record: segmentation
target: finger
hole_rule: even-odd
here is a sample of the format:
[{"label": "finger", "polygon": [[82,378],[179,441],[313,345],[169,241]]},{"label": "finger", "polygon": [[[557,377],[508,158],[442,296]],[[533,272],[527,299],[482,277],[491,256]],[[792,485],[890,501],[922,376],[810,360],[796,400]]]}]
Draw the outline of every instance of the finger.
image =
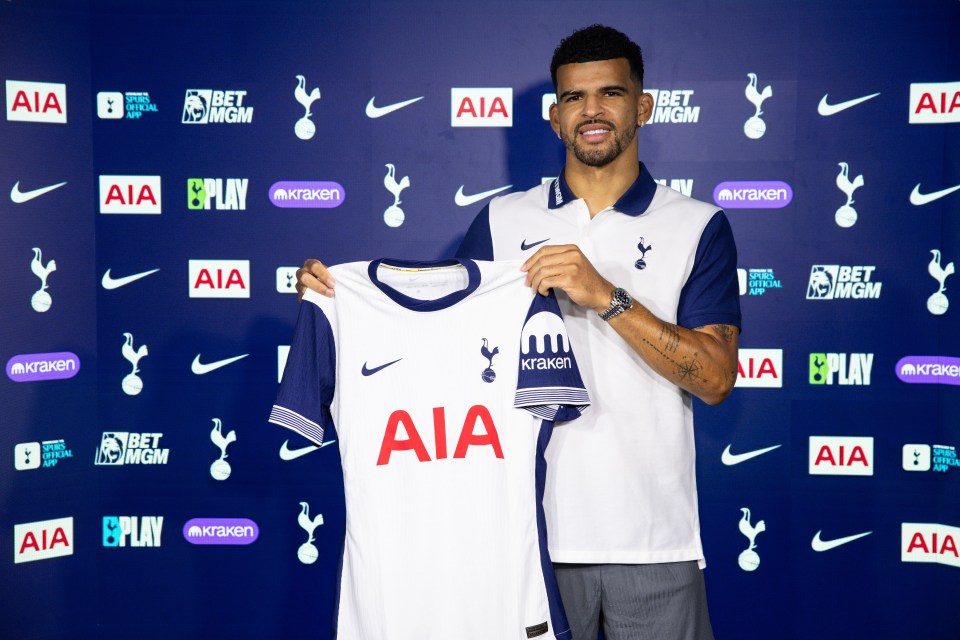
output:
[{"label": "finger", "polygon": [[580,251],[576,245],[551,245],[540,247],[534,254],[527,259],[521,267],[521,271],[526,272],[530,270],[534,264],[546,257],[571,250]]},{"label": "finger", "polygon": [[314,259],[308,259],[304,264],[303,269],[307,270],[318,280],[322,282],[329,288],[335,287],[336,281],[325,265],[318,260]]},{"label": "finger", "polygon": [[298,272],[297,288],[298,296],[301,300],[307,289],[311,289],[322,295],[329,297],[333,297],[334,293],[333,289],[329,287],[310,273],[302,270]]}]

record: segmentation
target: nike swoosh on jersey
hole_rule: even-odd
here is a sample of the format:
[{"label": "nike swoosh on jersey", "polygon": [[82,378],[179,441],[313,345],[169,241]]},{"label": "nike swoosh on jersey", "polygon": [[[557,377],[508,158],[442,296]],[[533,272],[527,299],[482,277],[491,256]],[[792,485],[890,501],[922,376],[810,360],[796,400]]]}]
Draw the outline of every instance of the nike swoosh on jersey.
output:
[{"label": "nike swoosh on jersey", "polygon": [[856,540],[871,534],[871,531],[832,540],[825,541],[820,538],[822,531],[818,531],[813,538],[811,542],[811,547],[814,551],[821,552],[827,551]]},{"label": "nike swoosh on jersey", "polygon": [[373,368],[368,368],[366,362],[363,364],[361,372],[363,376],[369,376],[374,374],[385,368],[390,366],[403,359],[401,358]]},{"label": "nike swoosh on jersey", "polygon": [[909,198],[911,203],[916,206],[921,206],[929,203],[941,198],[954,192],[960,190],[960,185],[927,194],[921,194],[919,190],[921,184],[917,184],[911,193]]},{"label": "nike swoosh on jersey", "polygon": [[818,106],[818,113],[822,116],[831,116],[871,99],[880,95],[880,92],[857,98],[832,105],[827,102],[828,94],[823,96]]},{"label": "nike swoosh on jersey", "polygon": [[547,241],[551,238],[549,238],[534,242],[528,244],[524,238],[521,243],[521,250],[526,251]]},{"label": "nike swoosh on jersey", "polygon": [[67,184],[67,182],[63,182],[29,191],[23,192],[19,191],[19,181],[17,181],[11,190],[10,197],[13,202],[19,204],[27,202]]},{"label": "nike swoosh on jersey", "polygon": [[454,199],[456,204],[459,206],[464,207],[472,205],[486,198],[511,188],[513,185],[508,185],[472,195],[465,195],[463,192],[464,185],[461,185],[456,194]]},{"label": "nike swoosh on jersey", "polygon": [[382,107],[376,107],[374,104],[375,97],[372,97],[366,106],[365,112],[368,117],[374,119],[382,117],[423,99],[423,96],[396,103]]},{"label": "nike swoosh on jersey", "polygon": [[732,454],[730,450],[732,445],[728,445],[723,452],[721,458],[722,463],[727,466],[735,465],[774,450],[783,445],[777,445],[740,454]]},{"label": "nike swoosh on jersey", "polygon": [[326,441],[319,445],[308,445],[304,447],[296,449],[290,449],[288,445],[289,441],[287,440],[282,445],[279,454],[280,458],[286,461],[293,460],[318,450],[336,442],[335,440]]},{"label": "nike swoosh on jersey", "polygon": [[125,277],[115,278],[111,277],[111,269],[108,268],[102,278],[101,283],[104,289],[111,290],[116,289],[153,274],[159,271],[159,269],[155,269],[130,275]]},{"label": "nike swoosh on jersey", "polygon": [[248,356],[250,354],[244,354],[235,357],[229,358],[206,364],[200,362],[200,358],[201,354],[197,354],[191,366],[191,371],[197,375],[203,375],[242,359]]}]

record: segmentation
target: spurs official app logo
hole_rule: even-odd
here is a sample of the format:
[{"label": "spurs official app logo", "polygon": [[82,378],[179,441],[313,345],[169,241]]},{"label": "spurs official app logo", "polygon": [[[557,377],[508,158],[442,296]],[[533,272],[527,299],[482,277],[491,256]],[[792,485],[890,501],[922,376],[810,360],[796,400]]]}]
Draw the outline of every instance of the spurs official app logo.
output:
[{"label": "spurs official app logo", "polygon": [[169,456],[169,449],[160,447],[160,440],[164,435],[160,433],[111,432],[103,432],[100,446],[96,453],[95,464],[99,466],[117,466],[135,464],[157,465],[167,464]]},{"label": "spurs official app logo", "polygon": [[763,91],[758,91],[758,76],[753,73],[748,73],[749,82],[745,90],[745,96],[755,109],[754,115],[747,119],[743,128],[744,134],[751,139],[759,139],[766,133],[766,123],[760,117],[763,113],[761,106],[764,101],[772,97],[773,93],[772,87],[768,85],[761,90]]},{"label": "spurs official app logo", "polygon": [[296,288],[297,279],[296,276],[299,267],[279,267],[276,271],[276,290],[280,293],[289,293],[293,294],[297,293]]},{"label": "spurs official app logo", "polygon": [[813,264],[806,294],[806,299],[811,300],[866,299],[877,299],[881,296],[882,283],[872,280],[876,266],[817,265]]},{"label": "spurs official app logo", "polygon": [[121,119],[136,120],[142,118],[145,113],[156,113],[158,109],[156,104],[152,101],[148,92],[98,92],[97,97],[97,114],[100,119]]},{"label": "spurs official app logo", "polygon": [[248,91],[238,90],[187,89],[182,117],[182,124],[210,124],[214,123],[239,124],[248,124],[252,122],[254,108],[244,103]]},{"label": "spurs official app logo", "polygon": [[960,568],[960,552],[956,543],[960,538],[960,527],[931,523],[902,523],[901,534],[901,562],[920,562],[937,563]]},{"label": "spurs official app logo", "polygon": [[161,188],[161,176],[144,176],[100,175],[99,180],[99,202],[101,214],[158,214],[162,213]]},{"label": "spurs official app logo", "polygon": [[941,356],[906,356],[898,361],[895,367],[896,374],[902,382],[914,384],[944,384],[960,386],[960,358]]},{"label": "spurs official app logo", "polygon": [[164,516],[104,516],[102,522],[102,547],[131,547],[135,548],[160,547]]},{"label": "spurs official app logo", "polygon": [[946,473],[952,469],[960,471],[960,459],[958,459],[956,447],[950,445],[934,444],[905,444],[902,450],[902,468],[907,471],[933,471],[939,473]]},{"label": "spurs official app logo", "polygon": [[837,475],[870,476],[874,475],[874,443],[871,437],[809,436],[809,466],[808,470],[810,475]]},{"label": "spurs official app logo", "polygon": [[211,442],[220,450],[220,457],[212,463],[210,469],[211,476],[216,480],[221,481],[226,480],[230,476],[232,471],[231,466],[226,460],[227,456],[226,450],[229,445],[236,441],[236,433],[233,429],[224,436],[222,432],[222,424],[221,420],[217,418],[213,418],[214,427],[210,433]]},{"label": "spurs official app logo", "polygon": [[955,266],[952,261],[946,265],[946,267],[941,266],[941,252],[935,249],[930,251],[933,257],[928,266],[928,272],[932,278],[936,280],[939,286],[937,291],[930,296],[927,301],[927,308],[930,313],[936,315],[942,315],[947,312],[949,305],[949,301],[947,297],[944,293],[946,289],[945,283],[947,278],[955,273]]},{"label": "spurs official app logo", "polygon": [[513,88],[451,88],[451,127],[512,127],[513,121]]},{"label": "spurs official app logo", "polygon": [[193,518],[185,523],[182,530],[183,536],[189,543],[196,545],[248,545],[256,541],[259,535],[259,528],[255,521],[245,518]]},{"label": "spurs official app logo", "polygon": [[694,179],[654,179],[658,184],[669,187],[682,194],[689,197],[692,197]]},{"label": "spurs official app logo", "polygon": [[304,108],[305,112],[303,116],[294,124],[294,130],[297,137],[302,140],[308,140],[314,137],[316,129],[315,124],[309,119],[312,115],[311,108],[312,104],[321,98],[321,93],[318,87],[314,87],[308,95],[306,88],[306,78],[302,75],[296,75],[297,84],[294,90],[294,96],[298,103]]},{"label": "spurs official app logo", "polygon": [[274,206],[281,208],[332,208],[339,207],[345,199],[345,189],[339,183],[331,181],[282,181],[273,184],[270,188],[268,195],[271,202]]},{"label": "spurs official app logo", "polygon": [[653,96],[654,109],[651,117],[646,124],[664,123],[675,124],[694,124],[698,122],[701,108],[691,100],[695,92],[691,89],[679,89],[669,90],[648,88],[643,91]]},{"label": "spurs official app logo", "polygon": [[388,206],[383,215],[385,223],[391,227],[398,227],[404,222],[405,216],[405,212],[398,206],[401,202],[400,197],[401,192],[410,186],[410,181],[409,176],[403,176],[399,182],[396,179],[396,169],[394,165],[389,163],[385,165],[387,169],[387,173],[384,179],[384,187],[393,195],[394,201],[392,205]]},{"label": "spurs official app logo", "polygon": [[191,210],[245,210],[248,185],[248,179],[193,178],[187,180],[187,207]]},{"label": "spurs official app logo", "polygon": [[6,93],[7,121],[14,121],[49,123],[67,123],[66,85],[61,83],[52,83],[10,80],[6,80]]},{"label": "spurs official app logo", "polygon": [[565,325],[560,317],[554,313],[542,311],[535,314],[526,321],[521,332],[521,370],[532,370],[567,369],[574,367],[573,355]]},{"label": "spurs official app logo", "polygon": [[73,458],[73,451],[66,446],[64,438],[39,442],[18,443],[14,449],[14,465],[16,470],[30,470],[42,467],[50,468],[55,466],[64,460]]},{"label": "spurs official app logo", "polygon": [[14,564],[49,559],[73,554],[74,542],[73,517],[60,518],[14,525]]},{"label": "spurs official app logo", "polygon": [[304,564],[313,564],[318,559],[319,553],[317,548],[313,543],[315,542],[314,531],[324,523],[323,514],[318,514],[311,519],[309,512],[309,504],[306,502],[300,502],[301,511],[298,517],[298,524],[308,535],[308,540],[298,548],[297,556],[300,562]]},{"label": "spurs official app logo", "polygon": [[775,388],[782,388],[782,349],[748,349],[740,348],[738,355],[738,375],[735,385],[737,387]]},{"label": "spurs official app logo", "polygon": [[77,355],[70,352],[55,352],[51,353],[23,354],[14,356],[7,361],[6,372],[9,378],[15,382],[27,382],[66,379],[74,377],[80,369],[80,361]]},{"label": "spurs official app logo", "polygon": [[123,332],[124,342],[121,348],[121,353],[126,360],[131,364],[132,368],[131,372],[124,377],[121,383],[122,390],[128,395],[134,396],[139,394],[143,388],[143,380],[137,375],[140,371],[137,365],[141,359],[149,354],[147,345],[142,344],[136,350],[133,348],[134,338],[132,334]]},{"label": "spurs official app logo", "polygon": [[480,350],[482,356],[488,360],[488,365],[482,372],[481,377],[484,382],[491,383],[495,380],[496,375],[493,369],[493,359],[499,352],[499,348],[495,346],[492,351],[488,347],[488,342],[487,338],[482,338],[483,343]]},{"label": "spurs official app logo", "polygon": [[760,558],[755,550],[757,546],[755,542],[757,536],[766,530],[765,521],[760,519],[755,525],[751,523],[751,512],[749,508],[741,508],[742,516],[739,522],[739,530],[749,541],[748,547],[738,556],[738,564],[742,570],[750,572],[755,571],[759,566],[760,562]]},{"label": "spurs official app logo", "polygon": [[47,291],[48,288],[47,281],[49,275],[56,270],[57,266],[55,260],[49,260],[45,266],[42,259],[42,252],[40,248],[36,247],[32,248],[34,256],[31,262],[31,270],[40,280],[41,287],[31,296],[31,305],[33,309],[39,313],[43,313],[49,310],[52,304],[52,298]]},{"label": "spurs official app logo", "polygon": [[713,196],[715,203],[725,208],[753,209],[768,208],[783,208],[792,202],[793,194],[792,187],[787,183],[780,181],[727,181],[719,184],[714,189]]},{"label": "spurs official app logo", "polygon": [[912,124],[936,124],[960,122],[960,82],[949,82],[945,83],[910,83],[909,121]]},{"label": "spurs official app logo", "polygon": [[640,252],[640,257],[635,261],[634,266],[637,270],[644,270],[647,266],[645,259],[646,253],[654,248],[652,244],[646,244],[645,238],[641,236],[637,247]]},{"label": "spurs official app logo", "polygon": [[838,188],[846,197],[846,202],[838,208],[835,214],[835,221],[837,225],[843,228],[848,228],[853,226],[856,222],[858,218],[858,212],[851,206],[854,202],[853,196],[853,192],[864,185],[864,179],[862,174],[857,176],[851,181],[849,177],[850,168],[847,162],[839,162],[840,171],[836,178],[836,184]]},{"label": "spurs official app logo", "polygon": [[741,269],[737,268],[740,295],[758,296],[763,295],[770,289],[782,289],[781,281],[777,277],[773,269],[769,268],[761,268]]},{"label": "spurs official app logo", "polygon": [[872,365],[874,354],[870,353],[811,353],[809,359],[809,383],[815,385],[870,385]]},{"label": "spurs official app logo", "polygon": [[189,260],[188,267],[189,298],[250,298],[250,260]]}]

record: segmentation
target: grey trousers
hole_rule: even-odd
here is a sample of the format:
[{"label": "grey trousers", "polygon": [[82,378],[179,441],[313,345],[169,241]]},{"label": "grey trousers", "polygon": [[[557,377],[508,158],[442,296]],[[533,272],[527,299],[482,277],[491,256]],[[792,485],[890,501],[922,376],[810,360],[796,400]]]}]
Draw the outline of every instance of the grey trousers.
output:
[{"label": "grey trousers", "polygon": [[596,565],[554,563],[554,567],[562,600],[572,632],[572,640],[597,640],[601,623],[605,640],[714,640],[707,605],[703,574],[696,561],[637,565],[602,564]]}]

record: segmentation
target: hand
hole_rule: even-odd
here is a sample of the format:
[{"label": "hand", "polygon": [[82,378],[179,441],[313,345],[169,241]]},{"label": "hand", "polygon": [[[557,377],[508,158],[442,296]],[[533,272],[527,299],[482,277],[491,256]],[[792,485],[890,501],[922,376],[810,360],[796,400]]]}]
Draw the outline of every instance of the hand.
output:
[{"label": "hand", "polygon": [[593,309],[599,313],[609,307],[612,292],[615,287],[600,275],[576,245],[556,245],[542,247],[522,265],[521,270],[527,273],[526,283],[544,296],[550,288],[558,288],[564,291],[575,304]]},{"label": "hand", "polygon": [[303,295],[308,288],[328,297],[334,297],[334,292],[335,280],[326,267],[319,261],[315,259],[308,259],[300,269],[296,272],[297,276],[297,282],[296,287],[298,295],[298,299],[302,300]]}]

